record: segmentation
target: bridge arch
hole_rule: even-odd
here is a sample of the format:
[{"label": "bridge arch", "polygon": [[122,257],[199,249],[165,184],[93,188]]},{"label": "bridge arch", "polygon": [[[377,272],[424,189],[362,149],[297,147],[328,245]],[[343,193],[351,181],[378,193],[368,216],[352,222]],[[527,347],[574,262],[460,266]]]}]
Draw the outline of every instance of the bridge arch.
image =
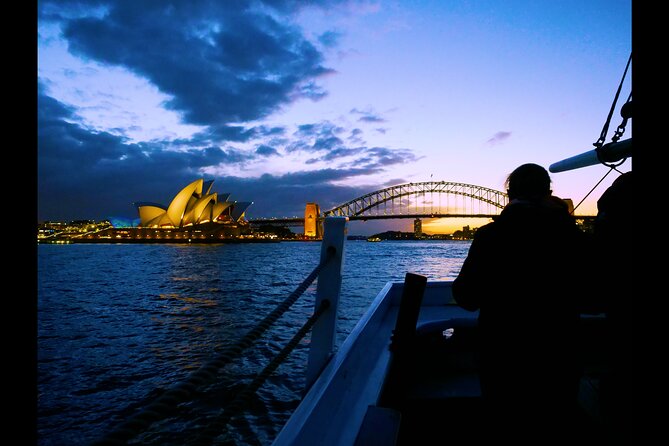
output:
[{"label": "bridge arch", "polygon": [[[474,212],[470,210],[466,212],[457,212],[441,209],[437,212],[427,212],[425,206],[420,212],[415,204],[414,214],[435,214],[439,216],[494,215],[498,214],[508,202],[508,197],[506,193],[496,190],[480,186],[462,183],[439,181],[408,183],[393,186],[366,194],[322,213],[324,217],[331,216],[363,217],[375,208],[385,207],[384,212],[387,213],[387,203],[394,203],[398,198],[401,202],[396,211],[392,205],[391,215],[411,214],[410,205],[405,206],[401,199],[414,197],[416,204],[419,197],[424,197],[429,193],[447,194],[475,200],[484,204],[487,208],[485,212]],[[432,211],[434,207],[432,202]]]}]

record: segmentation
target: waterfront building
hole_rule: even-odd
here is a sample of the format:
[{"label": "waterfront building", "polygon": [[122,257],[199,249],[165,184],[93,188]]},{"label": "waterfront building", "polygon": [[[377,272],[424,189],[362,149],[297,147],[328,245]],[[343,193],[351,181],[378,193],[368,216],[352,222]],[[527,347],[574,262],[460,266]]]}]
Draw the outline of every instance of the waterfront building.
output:
[{"label": "waterfront building", "polygon": [[[134,203],[138,210],[140,221],[137,227],[113,227],[106,220],[104,225],[86,222],[77,226],[82,229],[75,232],[57,224],[41,225],[38,234],[38,242],[60,242],[64,240],[71,242],[211,242],[245,238],[252,234],[249,225],[245,218],[245,212],[253,202],[228,201],[230,193],[220,194],[211,191],[213,180],[197,179],[179,191],[168,206],[146,202],[138,202]],[[263,234],[253,238],[263,239],[272,237]]]}]

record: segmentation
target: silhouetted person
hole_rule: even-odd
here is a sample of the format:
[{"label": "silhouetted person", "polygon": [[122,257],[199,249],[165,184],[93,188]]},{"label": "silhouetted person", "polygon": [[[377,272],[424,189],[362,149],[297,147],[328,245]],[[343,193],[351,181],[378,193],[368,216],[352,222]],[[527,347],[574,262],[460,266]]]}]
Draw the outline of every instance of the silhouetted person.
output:
[{"label": "silhouetted person", "polygon": [[634,219],[631,209],[637,198],[633,189],[633,179],[631,171],[618,177],[602,195],[597,202],[598,213],[594,226],[594,236],[598,271],[600,275],[598,282],[600,293],[606,296],[605,303],[605,310],[610,319],[615,321],[620,319],[621,301],[632,287],[630,280],[622,280],[620,273],[631,270],[633,259],[628,256],[632,254],[625,239],[638,223]]},{"label": "silhouetted person", "polygon": [[638,284],[633,281],[635,264],[640,260],[639,253],[634,252],[634,241],[627,236],[638,224],[634,219],[632,208],[638,197],[634,190],[632,171],[618,177],[597,201],[598,212],[594,227],[595,254],[593,272],[596,279],[596,293],[606,314],[606,356],[608,369],[601,377],[601,395],[602,411],[608,428],[615,433],[629,433],[630,409],[628,402],[632,400],[629,390],[634,387],[627,382],[630,368],[639,367],[634,362],[630,353],[634,349],[639,347],[631,344],[633,337],[629,332],[630,316],[624,309],[638,293]]},{"label": "silhouetted person", "polygon": [[507,179],[509,203],[497,218],[477,231],[461,270],[453,285],[453,295],[459,306],[472,311],[479,310],[480,356],[480,378],[486,421],[494,434],[507,438],[538,438],[553,439],[567,434],[572,426],[577,401],[580,372],[577,349],[577,339],[579,318],[578,303],[579,280],[582,269],[583,232],[579,229],[563,202],[552,194],[548,172],[537,164],[523,164],[513,171]]}]

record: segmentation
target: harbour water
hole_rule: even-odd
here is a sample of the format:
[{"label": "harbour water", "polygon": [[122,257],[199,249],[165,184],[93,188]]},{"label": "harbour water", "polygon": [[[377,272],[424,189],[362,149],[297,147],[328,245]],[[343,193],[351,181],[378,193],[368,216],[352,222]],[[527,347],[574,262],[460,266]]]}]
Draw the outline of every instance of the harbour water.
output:
[{"label": "harbour water", "polygon": [[[240,338],[293,291],[320,261],[320,242],[284,242],[263,244],[197,245],[85,244],[38,246],[38,445],[90,445],[149,402],[163,390],[187,376],[220,349]],[[378,243],[346,241],[337,341],[339,346],[386,282],[403,280],[406,271],[426,275],[429,280],[455,279],[471,243],[466,241],[386,241]],[[180,406],[178,416],[159,422],[133,440],[138,445],[189,445],[197,438],[198,430],[207,425],[242,384],[246,383],[270,361],[312,313],[316,286],[315,281],[284,317],[238,359],[221,370],[216,384],[201,390],[196,399]],[[308,345],[308,336],[260,389],[245,411],[219,438],[221,445],[269,445],[296,406],[302,395]]]}]

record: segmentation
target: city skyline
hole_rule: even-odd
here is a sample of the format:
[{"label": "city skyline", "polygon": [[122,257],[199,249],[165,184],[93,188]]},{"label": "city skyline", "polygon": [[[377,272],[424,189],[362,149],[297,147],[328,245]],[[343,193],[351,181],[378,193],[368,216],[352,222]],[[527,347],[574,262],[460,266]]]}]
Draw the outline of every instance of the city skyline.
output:
[{"label": "city skyline", "polygon": [[[328,1],[300,2],[275,0],[247,2],[41,2],[38,6],[38,220],[137,218],[134,201],[168,202],[182,185],[204,176],[241,201],[254,201],[246,218],[301,215],[307,202],[315,202],[324,210],[390,185],[431,180],[468,183],[504,191],[504,178],[519,164],[532,161],[544,166],[590,149],[600,133],[631,50],[631,1],[559,2],[452,2]],[[552,175],[554,194],[580,202],[609,168],[595,166]],[[376,233],[386,229],[411,230],[412,220],[401,223],[358,223],[351,233]],[[616,176],[616,172],[605,179],[581,205],[576,213],[595,215],[597,199]],[[423,222],[425,232],[447,232],[485,222],[446,219],[445,224]],[[629,72],[608,135],[620,123],[619,107],[631,90]],[[629,160],[618,169],[624,172],[632,168]],[[632,136],[629,124],[624,138]]]}]

